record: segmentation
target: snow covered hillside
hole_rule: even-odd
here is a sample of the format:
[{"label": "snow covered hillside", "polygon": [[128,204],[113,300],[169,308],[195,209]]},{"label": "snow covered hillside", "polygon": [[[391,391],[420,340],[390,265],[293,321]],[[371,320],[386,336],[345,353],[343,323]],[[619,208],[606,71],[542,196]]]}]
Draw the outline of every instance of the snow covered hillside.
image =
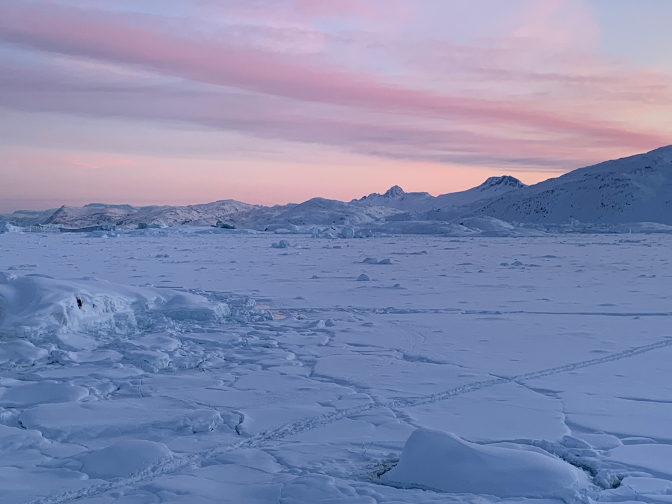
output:
[{"label": "snow covered hillside", "polygon": [[460,235],[462,225],[480,230],[496,228],[500,231],[513,223],[529,223],[541,226],[573,225],[579,222],[589,226],[611,226],[629,223],[652,223],[672,225],[672,145],[647,153],[576,170],[560,177],[529,186],[510,176],[490,177],[481,185],[465,191],[434,196],[424,192],[407,193],[395,185],[383,194],[374,193],[350,202],[314,198],[302,203],[269,207],[228,200],[199,205],[133,207],[129,205],[90,204],[83,207],[63,207],[54,212],[21,212],[3,217],[12,224],[24,226],[40,222],[64,227],[77,228],[109,223],[122,227],[136,227],[140,224],[171,226],[190,225],[211,226],[220,221],[230,226],[260,230],[286,229],[292,231],[310,232],[313,227],[331,227],[338,235],[344,227],[351,227],[360,235],[375,232]]},{"label": "snow covered hillside", "polygon": [[16,211],[10,214],[0,214],[0,221],[10,222],[14,225],[19,226],[28,226],[42,224],[46,222],[58,209],[49,209],[51,210],[39,211],[28,211],[22,210]]},{"label": "snow covered hillside", "polygon": [[465,191],[445,194],[434,197],[425,192],[405,193],[401,187],[395,185],[382,195],[375,193],[351,202],[366,205],[373,205],[389,207],[407,212],[420,213],[438,209],[445,210],[451,209],[458,213],[468,211],[468,208],[475,204],[501,195],[515,189],[526,187],[523,183],[511,176],[489,177],[483,184]]},{"label": "snow covered hillside", "polygon": [[183,226],[174,228],[122,230],[115,233],[4,233],[0,235],[0,498],[1,504],[351,504],[445,503],[498,504],[665,503],[672,497],[672,409],[669,364],[672,354],[670,294],[672,234],[604,235],[559,234],[535,237],[486,237],[472,233],[461,237],[413,236],[329,240],[298,233],[279,241],[275,234]]},{"label": "snow covered hillside", "polygon": [[507,221],[546,223],[561,223],[572,219],[582,222],[614,224],[634,222],[652,222],[672,225],[672,145],[643,154],[607,162],[573,171],[555,179],[551,179],[506,195],[485,205],[474,213],[481,215],[486,215]]},{"label": "snow covered hillside", "polygon": [[128,205],[89,204],[82,207],[63,206],[59,209],[48,219],[43,223],[60,225],[73,228],[89,226],[106,223],[111,223],[123,227],[137,227],[139,223],[154,224],[162,224],[168,226],[176,226],[188,224],[209,226],[215,224],[217,220],[226,219],[229,215],[257,208],[257,206],[230,200],[225,200],[212,203],[186,206],[158,206],[136,207]]}]

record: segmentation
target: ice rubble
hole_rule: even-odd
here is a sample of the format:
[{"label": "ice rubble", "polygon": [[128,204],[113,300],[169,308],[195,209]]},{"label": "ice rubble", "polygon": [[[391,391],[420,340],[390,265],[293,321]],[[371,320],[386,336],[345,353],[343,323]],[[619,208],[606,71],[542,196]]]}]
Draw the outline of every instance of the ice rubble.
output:
[{"label": "ice rubble", "polygon": [[[0,361],[7,360],[19,361],[34,358],[41,353],[27,348],[26,343],[47,340],[66,350],[91,350],[97,346],[95,338],[99,336],[126,336],[140,331],[186,321],[219,323],[232,314],[228,304],[222,301],[210,301],[201,295],[170,290],[159,291],[152,287],[123,286],[91,278],[72,280],[61,280],[45,275],[36,274],[20,275],[0,273],[0,337],[9,338],[19,337],[28,341],[14,341],[12,346],[3,345],[0,349]],[[241,307],[236,307],[237,314]]]},{"label": "ice rubble", "polygon": [[587,487],[589,483],[587,475],[575,467],[540,450],[508,443],[500,445],[481,445],[468,442],[452,434],[420,428],[413,432],[406,443],[399,464],[380,477],[386,484],[411,488],[423,488],[453,493],[487,494],[502,498],[513,497],[560,497],[565,493]]}]

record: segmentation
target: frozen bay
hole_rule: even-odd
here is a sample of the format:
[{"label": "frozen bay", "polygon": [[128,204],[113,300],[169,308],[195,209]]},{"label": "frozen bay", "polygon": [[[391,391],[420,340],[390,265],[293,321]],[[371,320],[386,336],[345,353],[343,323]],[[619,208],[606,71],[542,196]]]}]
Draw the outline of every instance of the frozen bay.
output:
[{"label": "frozen bay", "polygon": [[[86,504],[266,502],[297,503],[487,502],[556,499],[568,502],[672,501],[672,387],[668,378],[672,343],[671,236],[666,234],[594,235],[569,234],[525,238],[451,238],[415,236],[330,240],[301,235],[251,234],[200,227],[120,232],[118,237],[10,232],[0,236],[0,501],[4,504],[81,502]],[[457,446],[468,457],[495,454],[477,467],[476,487],[451,487],[451,472],[440,472]],[[525,464],[539,456],[551,460],[547,487],[542,492],[525,485]],[[438,431],[409,446],[409,463],[396,466],[412,433]],[[500,471],[507,463],[517,483],[504,491]],[[424,480],[403,466],[420,467]]]}]

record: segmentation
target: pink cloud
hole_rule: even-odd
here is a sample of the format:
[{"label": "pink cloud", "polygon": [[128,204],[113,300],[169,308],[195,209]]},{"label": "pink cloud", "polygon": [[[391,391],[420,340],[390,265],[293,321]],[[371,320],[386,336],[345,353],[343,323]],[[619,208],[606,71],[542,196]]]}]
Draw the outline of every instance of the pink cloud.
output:
[{"label": "pink cloud", "polygon": [[473,124],[495,123],[577,137],[587,137],[598,143],[610,143],[644,149],[664,144],[664,135],[645,131],[637,131],[576,113],[570,116],[533,106],[523,101],[457,97],[390,84],[373,75],[353,72],[326,63],[315,57],[280,53],[232,43],[224,35],[217,40],[207,36],[175,34],[166,20],[149,16],[88,11],[45,4],[26,7],[16,1],[4,6],[0,24],[0,39],[42,50],[124,64],[138,65],[165,74],[201,82],[283,97],[295,100],[436,119],[452,122],[463,121]]}]

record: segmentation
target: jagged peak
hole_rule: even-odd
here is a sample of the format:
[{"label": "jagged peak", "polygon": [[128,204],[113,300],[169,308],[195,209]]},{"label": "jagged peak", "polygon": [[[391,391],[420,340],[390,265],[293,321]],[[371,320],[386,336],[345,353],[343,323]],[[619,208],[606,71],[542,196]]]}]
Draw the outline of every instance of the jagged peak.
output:
[{"label": "jagged peak", "polygon": [[526,187],[526,185],[516,178],[508,175],[490,177],[483,183],[476,188],[483,190],[493,187],[498,186],[505,186],[515,188],[519,188]]},{"label": "jagged peak", "polygon": [[399,186],[398,185],[394,185],[384,193],[383,197],[394,198],[398,198],[403,196],[406,194],[404,190]]}]

